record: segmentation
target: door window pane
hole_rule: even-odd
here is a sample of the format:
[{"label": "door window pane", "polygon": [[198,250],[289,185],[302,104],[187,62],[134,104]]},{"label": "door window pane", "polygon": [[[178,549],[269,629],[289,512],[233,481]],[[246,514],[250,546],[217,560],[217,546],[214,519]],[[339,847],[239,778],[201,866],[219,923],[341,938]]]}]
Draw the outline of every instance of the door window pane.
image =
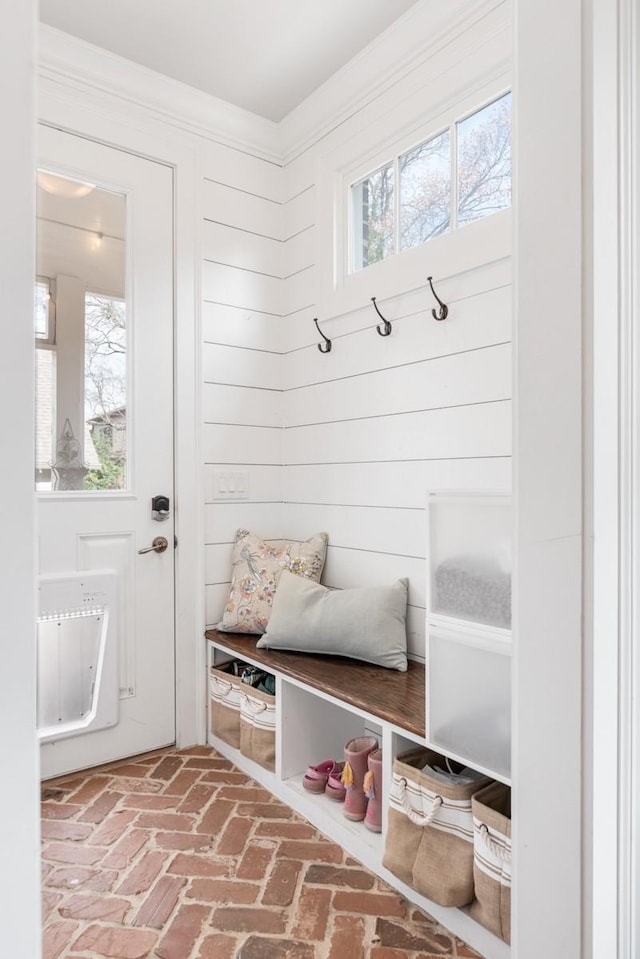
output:
[{"label": "door window pane", "polygon": [[450,226],[451,196],[451,174],[450,137],[449,130],[399,157],[400,197],[400,248],[405,249],[418,245],[433,237],[446,232]]},{"label": "door window pane", "polygon": [[37,206],[37,277],[35,295],[36,363],[36,488],[41,491],[72,490],[119,490],[127,487],[127,357],[128,335],[125,296],[125,196],[83,182],[41,170],[38,175]]},{"label": "door window pane", "polygon": [[392,253],[394,248],[394,230],[393,226],[394,208],[394,187],[393,164],[387,165],[352,187],[353,258],[354,270],[359,270],[382,260]]},{"label": "door window pane", "polygon": [[91,441],[99,462],[85,477],[85,489],[122,489],[125,485],[127,422],[126,391],[126,342],[125,301],[88,293],[85,299],[85,420],[88,425]]},{"label": "door window pane", "polygon": [[457,215],[458,223],[463,224],[479,219],[511,205],[511,94],[509,93],[457,124],[458,154],[457,161],[457,180],[458,192]]},{"label": "door window pane", "polygon": [[53,333],[52,312],[51,286],[48,279],[37,278],[35,288],[35,335],[40,341],[51,342]]}]

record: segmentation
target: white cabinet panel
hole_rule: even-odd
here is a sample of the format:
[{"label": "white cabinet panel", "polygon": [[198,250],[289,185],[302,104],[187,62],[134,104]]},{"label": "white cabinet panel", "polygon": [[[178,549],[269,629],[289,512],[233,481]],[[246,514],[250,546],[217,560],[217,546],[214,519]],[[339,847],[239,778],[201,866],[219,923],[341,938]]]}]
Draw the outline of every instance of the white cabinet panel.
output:
[{"label": "white cabinet panel", "polygon": [[431,626],[429,634],[427,716],[427,737],[435,747],[472,765],[506,779],[511,775],[511,658],[509,641],[481,638]]},{"label": "white cabinet panel", "polygon": [[511,628],[511,567],[512,515],[510,499],[504,496],[492,498],[488,496],[468,497],[462,494],[458,497],[437,494],[430,497],[428,512],[428,550],[430,573],[430,616],[462,619],[485,626],[507,629]]}]

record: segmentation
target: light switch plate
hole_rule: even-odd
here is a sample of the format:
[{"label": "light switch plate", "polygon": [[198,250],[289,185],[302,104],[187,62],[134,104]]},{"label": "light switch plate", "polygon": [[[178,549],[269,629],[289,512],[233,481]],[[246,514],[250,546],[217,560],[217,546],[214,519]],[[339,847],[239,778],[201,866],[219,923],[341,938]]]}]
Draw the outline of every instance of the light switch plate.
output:
[{"label": "light switch plate", "polygon": [[228,501],[249,500],[249,476],[248,471],[228,471],[214,470],[213,475],[213,501]]}]

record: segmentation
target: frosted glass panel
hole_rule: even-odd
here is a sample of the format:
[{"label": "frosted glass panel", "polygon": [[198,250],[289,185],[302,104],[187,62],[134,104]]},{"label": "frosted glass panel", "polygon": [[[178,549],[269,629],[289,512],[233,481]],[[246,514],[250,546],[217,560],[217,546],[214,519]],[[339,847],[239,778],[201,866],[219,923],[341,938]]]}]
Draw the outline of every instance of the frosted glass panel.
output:
[{"label": "frosted glass panel", "polygon": [[466,620],[494,627],[511,628],[511,511],[509,499],[496,497],[458,498],[430,497],[429,520],[430,613]]},{"label": "frosted glass panel", "polygon": [[511,660],[508,643],[492,646],[485,640],[474,641],[466,637],[445,636],[432,629],[429,641],[429,667],[428,738],[437,748],[506,777],[510,776],[510,758],[511,746],[510,723],[511,702],[510,685]]}]

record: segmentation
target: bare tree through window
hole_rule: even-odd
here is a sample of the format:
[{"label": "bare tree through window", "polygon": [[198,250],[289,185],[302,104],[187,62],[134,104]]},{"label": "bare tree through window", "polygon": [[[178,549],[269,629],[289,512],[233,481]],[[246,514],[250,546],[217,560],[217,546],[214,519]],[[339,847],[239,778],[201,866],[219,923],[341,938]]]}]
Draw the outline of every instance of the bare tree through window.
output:
[{"label": "bare tree through window", "polygon": [[[406,152],[351,187],[352,209],[352,270],[359,270],[385,259],[391,254],[419,245],[456,227],[487,216],[511,205],[511,94],[508,93],[442,132]],[[396,205],[394,193],[396,175],[398,180],[399,201]]]},{"label": "bare tree through window", "polygon": [[404,249],[418,245],[433,237],[445,232],[450,228],[451,204],[451,163],[449,130],[442,134],[422,144],[399,158],[400,191],[400,248]]},{"label": "bare tree through window", "polygon": [[101,468],[92,470],[85,477],[85,489],[123,489],[125,484],[127,421],[127,370],[126,366],[127,338],[125,304],[123,300],[87,293],[85,300],[85,416]]},{"label": "bare tree through window", "polygon": [[458,197],[457,220],[461,224],[484,217],[511,205],[511,94],[507,94],[458,124]]},{"label": "bare tree through window", "polygon": [[360,269],[385,259],[394,250],[394,179],[393,164],[389,164],[366,178],[353,188],[353,212],[355,268]]}]

